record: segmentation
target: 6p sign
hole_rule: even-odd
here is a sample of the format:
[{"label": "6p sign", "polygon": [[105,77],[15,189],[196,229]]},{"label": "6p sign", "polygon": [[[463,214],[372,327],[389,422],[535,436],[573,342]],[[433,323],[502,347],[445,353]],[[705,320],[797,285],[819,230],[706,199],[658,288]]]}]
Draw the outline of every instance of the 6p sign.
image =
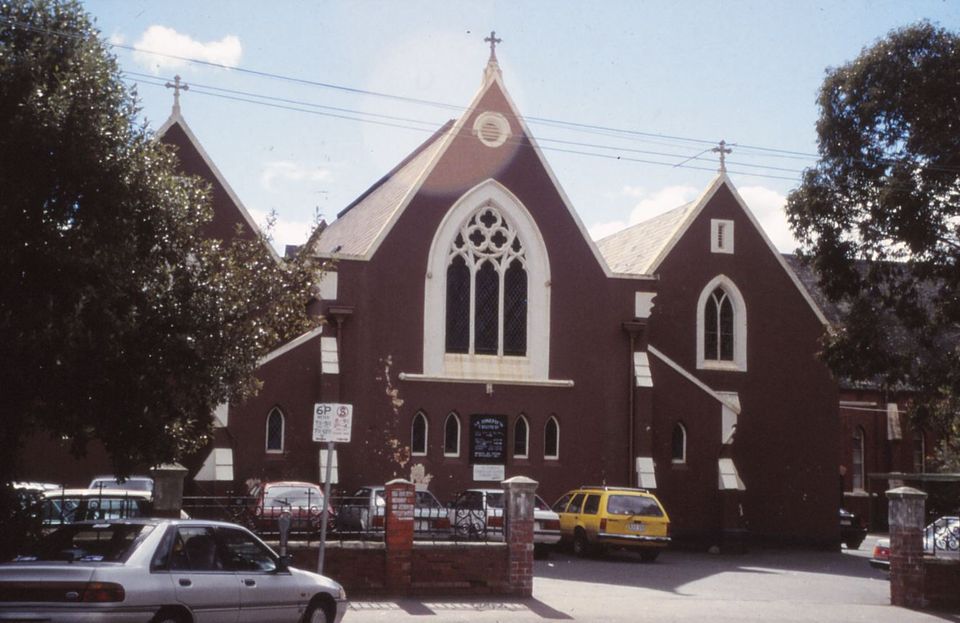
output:
[{"label": "6p sign", "polygon": [[352,405],[336,403],[315,403],[313,430],[313,441],[322,442],[349,443],[351,438],[352,416]]}]

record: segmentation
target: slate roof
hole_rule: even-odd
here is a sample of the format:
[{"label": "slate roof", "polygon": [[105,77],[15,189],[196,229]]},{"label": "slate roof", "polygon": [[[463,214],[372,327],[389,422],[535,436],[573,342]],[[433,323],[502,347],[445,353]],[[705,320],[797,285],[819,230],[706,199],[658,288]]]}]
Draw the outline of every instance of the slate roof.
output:
[{"label": "slate roof", "polygon": [[386,226],[425,172],[444,143],[444,138],[453,126],[453,119],[445,124],[406,158],[338,214],[338,218],[327,226],[314,242],[313,252],[320,255],[365,256],[382,230]]},{"label": "slate roof", "polygon": [[690,202],[679,207],[632,226],[599,240],[597,244],[600,251],[612,271],[617,273],[638,274],[649,274],[652,265],[686,221],[691,212],[696,206],[697,202]]}]

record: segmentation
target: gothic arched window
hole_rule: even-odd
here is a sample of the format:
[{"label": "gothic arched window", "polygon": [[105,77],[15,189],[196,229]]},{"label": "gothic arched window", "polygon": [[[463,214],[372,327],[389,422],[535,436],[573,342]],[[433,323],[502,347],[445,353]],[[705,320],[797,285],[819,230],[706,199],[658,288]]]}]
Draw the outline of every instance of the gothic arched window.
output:
[{"label": "gothic arched window", "polygon": [[428,425],[427,419],[424,413],[418,411],[414,417],[412,422],[411,437],[411,454],[417,456],[422,456],[427,454]]},{"label": "gothic arched window", "polygon": [[853,491],[864,490],[865,478],[865,430],[861,427],[856,427],[853,432],[852,447],[852,468],[851,472],[852,482]]},{"label": "gothic arched window", "polygon": [[704,368],[746,371],[746,344],[747,336],[746,307],[743,297],[733,282],[721,274],[709,282],[701,293],[698,303],[697,314],[697,344],[698,368]]},{"label": "gothic arched window", "polygon": [[460,452],[460,423],[459,418],[456,413],[450,413],[446,420],[444,430],[444,456],[459,456]]},{"label": "gothic arched window", "polygon": [[544,459],[559,459],[559,424],[556,418],[551,416],[547,421],[544,431]]},{"label": "gothic arched window", "polygon": [[284,442],[285,422],[283,414],[278,408],[273,408],[269,413],[266,421],[265,448],[268,453],[279,453],[284,451]]},{"label": "gothic arched window", "polygon": [[520,415],[517,419],[514,426],[513,449],[513,456],[516,458],[527,458],[529,454],[529,425],[525,415]]},{"label": "gothic arched window", "polygon": [[460,229],[449,248],[446,281],[446,352],[478,355],[523,356],[527,354],[527,306],[528,302],[526,260],[523,246],[515,230],[494,205],[486,204],[474,213]]}]

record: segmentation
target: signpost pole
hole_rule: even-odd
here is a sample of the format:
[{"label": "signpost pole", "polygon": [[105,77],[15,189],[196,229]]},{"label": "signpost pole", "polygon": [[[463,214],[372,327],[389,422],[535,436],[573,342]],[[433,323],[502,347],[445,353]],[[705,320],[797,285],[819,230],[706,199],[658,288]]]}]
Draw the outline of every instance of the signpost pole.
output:
[{"label": "signpost pole", "polygon": [[328,523],[328,514],[327,509],[330,505],[330,497],[332,470],[332,459],[335,445],[333,441],[327,441],[327,447],[325,465],[324,491],[321,521],[321,530],[318,554],[318,574],[323,574],[326,538]]}]

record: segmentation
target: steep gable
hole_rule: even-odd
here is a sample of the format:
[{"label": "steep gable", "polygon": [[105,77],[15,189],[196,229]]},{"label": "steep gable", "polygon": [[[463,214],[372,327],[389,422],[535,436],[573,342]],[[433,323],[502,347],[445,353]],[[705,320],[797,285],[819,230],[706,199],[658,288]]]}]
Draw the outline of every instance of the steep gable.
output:
[{"label": "steep gable", "polygon": [[[156,133],[157,139],[165,144],[175,147],[180,169],[185,173],[202,178],[211,185],[211,201],[213,208],[213,219],[204,227],[203,236],[226,240],[237,238],[249,240],[258,240],[260,232],[259,227],[205,150],[180,113],[175,111]],[[280,259],[271,245],[267,244],[267,249],[275,261]]]}]

